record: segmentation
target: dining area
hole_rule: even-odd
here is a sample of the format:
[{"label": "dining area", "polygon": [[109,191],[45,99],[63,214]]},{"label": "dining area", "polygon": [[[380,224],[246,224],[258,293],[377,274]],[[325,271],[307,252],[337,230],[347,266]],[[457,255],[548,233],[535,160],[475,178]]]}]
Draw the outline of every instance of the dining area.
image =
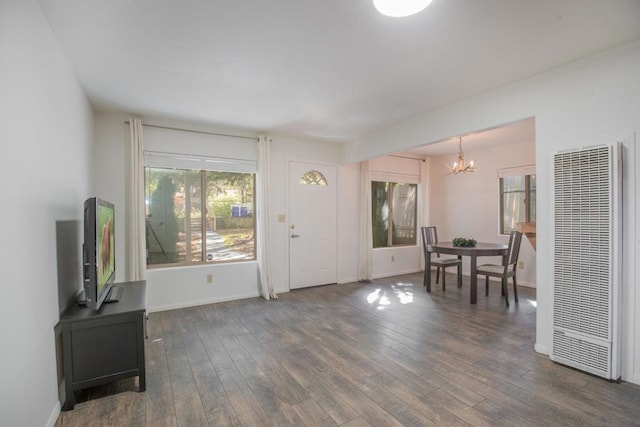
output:
[{"label": "dining area", "polygon": [[[450,241],[438,241],[437,227],[433,226],[421,227],[422,244],[424,255],[424,274],[423,285],[428,293],[432,293],[432,266],[436,269],[436,284],[441,281],[442,285],[442,291],[446,293],[446,268],[455,267],[457,276],[457,286],[462,287],[463,263],[463,258],[468,258],[469,266],[470,304],[476,304],[478,300],[478,276],[484,276],[485,282],[485,296],[489,296],[489,290],[491,278],[497,279],[500,283],[501,293],[505,300],[505,306],[510,307],[508,283],[513,285],[514,302],[518,303],[517,280],[518,260],[523,233],[517,230],[511,231],[508,237],[508,243],[490,242],[478,242],[472,238],[454,238]],[[494,257],[490,260],[494,262],[478,262],[479,257]],[[496,258],[501,260],[495,263]]]},{"label": "dining area", "polygon": [[[494,140],[502,134],[523,135],[522,138],[505,145],[478,145],[472,150],[472,137],[463,138],[465,154],[476,166],[473,174],[451,174],[447,168],[456,157],[444,149],[423,162],[412,159],[388,156],[370,161],[372,181],[419,182],[414,210],[407,210],[406,219],[402,211],[386,201],[379,204],[382,217],[389,220],[381,235],[399,233],[399,227],[412,226],[414,240],[394,242],[378,246],[374,243],[371,258],[371,277],[376,278],[417,272],[424,273],[426,263],[430,262],[429,269],[435,274],[424,279],[424,292],[442,292],[442,284],[455,290],[455,283],[464,284],[465,301],[475,305],[482,296],[478,288],[488,276],[476,274],[481,264],[493,264],[489,275],[491,297],[496,299],[503,293],[500,289],[501,278],[490,274],[497,274],[495,265],[502,266],[502,260],[508,249],[511,231],[522,231],[515,273],[517,285],[516,289],[524,287],[535,289],[537,280],[537,258],[535,242],[535,177],[531,176],[527,186],[523,176],[534,174],[536,168],[527,166],[535,164],[535,148],[532,121],[514,124],[506,129],[485,132],[474,136]],[[428,251],[431,255],[427,261],[421,234],[422,227],[437,227],[438,241],[431,244]],[[454,246],[453,240],[458,237],[466,237],[477,241],[474,247]],[[513,280],[508,277],[509,303],[514,306]],[[400,203],[405,195],[398,192],[392,194]],[[523,221],[527,221],[526,228],[516,228]],[[514,182],[523,183],[522,187],[509,186]],[[435,268],[437,264],[442,264],[446,258],[445,268]],[[529,203],[521,202],[527,196],[532,196]],[[504,307],[507,301],[503,296],[500,301]],[[456,138],[456,149],[460,143]],[[467,296],[467,288],[472,295]]]}]

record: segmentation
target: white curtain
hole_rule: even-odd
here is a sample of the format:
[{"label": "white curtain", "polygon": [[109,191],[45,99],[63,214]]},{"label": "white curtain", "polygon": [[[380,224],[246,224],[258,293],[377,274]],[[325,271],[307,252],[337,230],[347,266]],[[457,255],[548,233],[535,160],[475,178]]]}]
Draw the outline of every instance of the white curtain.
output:
[{"label": "white curtain", "polygon": [[273,288],[271,273],[271,265],[269,245],[270,241],[269,222],[269,182],[270,170],[269,166],[270,138],[264,136],[260,136],[258,142],[258,163],[257,186],[257,230],[258,248],[257,255],[262,297],[267,300],[278,298]]},{"label": "white curtain", "polygon": [[372,280],[372,227],[371,174],[369,161],[362,161],[359,168],[360,176],[359,225],[359,245],[358,280]]},{"label": "white curtain", "polygon": [[[421,195],[422,202],[421,203],[421,211],[420,226],[430,226],[429,209],[429,197],[430,193],[429,188],[429,179],[428,175],[429,169],[430,159],[428,158],[420,162],[420,182],[422,190]],[[422,253],[423,249],[422,237],[420,228],[418,228],[418,232],[417,241]],[[421,256],[421,267],[424,271],[425,265],[425,261],[424,256]]]},{"label": "white curtain", "polygon": [[143,136],[142,123],[140,119],[132,118],[129,120],[130,126],[130,139],[129,178],[128,204],[129,208],[127,217],[128,221],[126,244],[127,248],[129,267],[129,280],[133,281],[140,280],[144,280],[146,269],[145,205],[144,202],[144,165]]}]

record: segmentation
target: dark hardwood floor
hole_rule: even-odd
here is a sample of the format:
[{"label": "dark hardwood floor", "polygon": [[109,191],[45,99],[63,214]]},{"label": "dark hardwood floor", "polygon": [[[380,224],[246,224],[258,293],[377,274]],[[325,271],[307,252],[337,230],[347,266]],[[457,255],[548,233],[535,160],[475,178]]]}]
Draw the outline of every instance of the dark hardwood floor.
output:
[{"label": "dark hardwood floor", "polygon": [[640,387],[627,383],[617,384],[559,365],[534,352],[535,332],[535,289],[519,288],[520,304],[505,308],[498,284],[492,287],[490,297],[484,297],[484,285],[479,288],[478,305],[470,305],[468,279],[459,290],[454,276],[450,276],[446,293],[437,284],[430,295],[424,291],[421,273],[360,283],[323,286],[284,293],[274,302],[257,298],[150,314],[146,347],[147,367],[147,392],[137,393],[137,378],[79,392],[76,410],[61,413],[59,426],[113,425],[122,426],[285,426],[428,426],[432,425],[525,426],[617,426],[640,425]]}]

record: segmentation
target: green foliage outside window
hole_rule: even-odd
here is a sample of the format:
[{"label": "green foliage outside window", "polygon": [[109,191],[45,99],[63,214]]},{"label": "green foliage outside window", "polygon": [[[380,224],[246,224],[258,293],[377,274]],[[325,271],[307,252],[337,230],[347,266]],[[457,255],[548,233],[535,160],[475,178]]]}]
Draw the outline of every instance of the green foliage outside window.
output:
[{"label": "green foliage outside window", "polygon": [[415,245],[417,233],[417,184],[396,183],[390,182],[372,181],[372,216],[373,248],[409,245]]},{"label": "green foliage outside window", "polygon": [[145,192],[147,207],[147,264],[151,266],[156,265],[241,261],[255,259],[255,174],[245,173],[159,168],[146,167],[145,172]]}]

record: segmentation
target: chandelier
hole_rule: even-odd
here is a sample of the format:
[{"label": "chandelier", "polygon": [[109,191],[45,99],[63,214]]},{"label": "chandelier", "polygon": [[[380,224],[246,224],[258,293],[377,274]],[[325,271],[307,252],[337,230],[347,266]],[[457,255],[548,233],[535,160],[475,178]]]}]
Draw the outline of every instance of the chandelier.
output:
[{"label": "chandelier", "polygon": [[457,161],[452,164],[454,165],[446,165],[449,170],[449,175],[453,174],[464,173],[469,174],[475,172],[474,166],[474,162],[473,160],[466,164],[464,158],[464,154],[462,148],[461,136],[459,139],[459,149]]},{"label": "chandelier", "polygon": [[373,0],[374,5],[379,12],[384,15],[394,17],[402,17],[412,15],[419,12],[428,6],[433,0]]}]

